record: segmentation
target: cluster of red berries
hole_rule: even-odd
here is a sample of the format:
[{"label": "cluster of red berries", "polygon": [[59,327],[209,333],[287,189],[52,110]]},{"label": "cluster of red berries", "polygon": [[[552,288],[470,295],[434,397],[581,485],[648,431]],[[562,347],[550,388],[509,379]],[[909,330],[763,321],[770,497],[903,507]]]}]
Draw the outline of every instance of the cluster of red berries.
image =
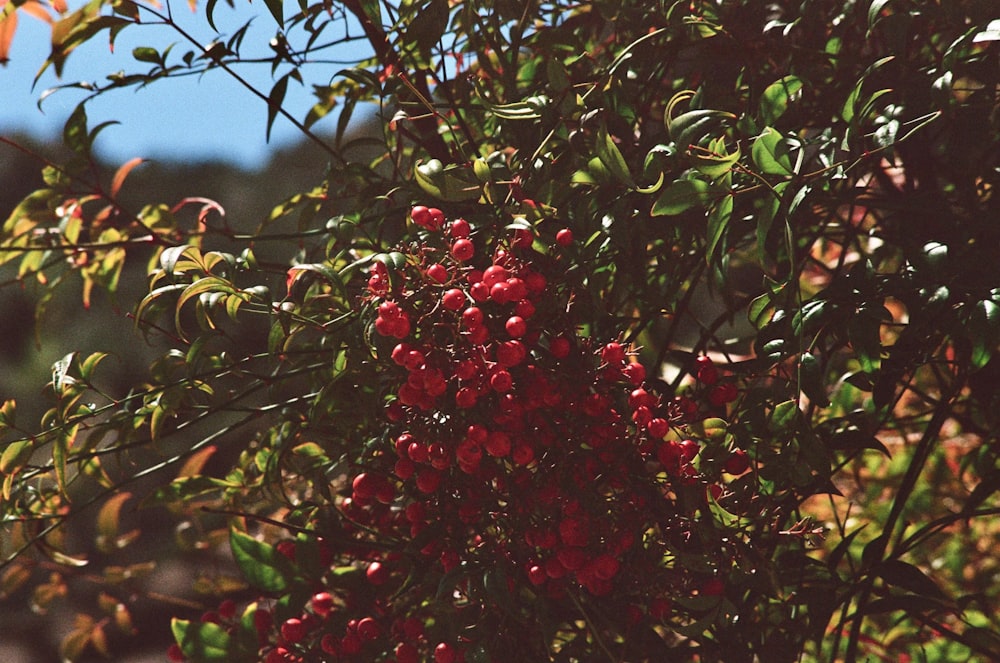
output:
[{"label": "cluster of red berries", "polygon": [[370,338],[385,394],[385,431],[355,462],[337,506],[346,537],[341,561],[363,574],[361,587],[330,577],[305,609],[277,625],[260,625],[267,663],[295,663],[316,655],[335,661],[363,660],[461,662],[477,647],[523,657],[526,639],[504,631],[497,593],[571,607],[581,596],[622,605],[620,633],[641,619],[660,624],[671,616],[674,597],[723,593],[721,579],[670,562],[690,547],[696,520],[723,491],[722,471],[740,474],[748,469],[746,453],[721,449],[727,466],[699,462],[704,449],[724,442],[696,439],[690,427],[738,396],[734,382],[722,381],[712,361],[700,359],[693,372],[702,385],[689,396],[656,393],[630,346],[620,340],[591,338],[580,325],[576,301],[581,285],[568,282],[575,241],[569,229],[558,230],[547,244],[531,227],[475,228],[465,219],[448,220],[440,210],[418,206],[410,211],[420,240],[391,255],[372,257],[365,298],[373,314]]}]

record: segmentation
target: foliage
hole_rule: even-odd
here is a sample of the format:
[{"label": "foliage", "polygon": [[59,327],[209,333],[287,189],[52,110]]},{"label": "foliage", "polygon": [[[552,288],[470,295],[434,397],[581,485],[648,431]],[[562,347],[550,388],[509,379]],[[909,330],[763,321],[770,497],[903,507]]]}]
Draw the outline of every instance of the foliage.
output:
[{"label": "foliage", "polygon": [[[78,286],[85,306],[100,292],[115,293],[127,264],[147,261],[148,290],[131,307],[138,332],[168,347],[128,393],[109,393],[100,380],[104,354],[71,354],[53,366],[50,409],[36,428],[19,422],[12,400],[3,406],[4,596],[28,585],[39,609],[59,599],[83,570],[103,588],[94,615],[81,615],[64,643],[64,658],[106,650],[109,629],[131,630],[128,613],[148,597],[141,580],[157,553],[134,557],[143,525],[122,510],[128,503],[178,522],[177,552],[234,563],[197,576],[198,602],[216,608],[174,618],[172,658],[198,660],[533,660],[986,660],[1000,657],[995,560],[978,543],[996,536],[998,478],[995,351],[1000,340],[1000,283],[987,267],[997,262],[998,28],[988,2],[811,1],[380,3],[346,0],[289,8],[265,2],[278,30],[272,44],[273,89],[256,91],[270,122],[289,120],[329,153],[329,170],[248,231],[211,200],[147,201],[137,210],[120,202],[136,159],[107,175],[95,171],[91,149],[105,125],[88,126],[85,99],[65,122],[70,161],[44,166],[44,183],[5,220],[0,256],[20,281],[42,284],[42,303],[59,289]],[[81,42],[155,24],[174,28],[184,47],[135,49],[138,70],[86,85],[92,96],[190,73],[238,76],[244,30],[200,47],[174,23],[168,6],[95,1],[71,11],[59,8],[48,65],[58,70]],[[361,36],[375,54],[323,84],[304,78],[328,47]],[[345,128],[354,110],[368,101],[379,108],[379,136],[352,139]],[[282,107],[288,85],[310,84],[318,101],[303,119]],[[5,4],[0,47],[18,11],[44,11],[36,2]],[[329,141],[312,130],[337,105],[342,113]],[[371,159],[347,156],[359,145],[377,149]]]}]

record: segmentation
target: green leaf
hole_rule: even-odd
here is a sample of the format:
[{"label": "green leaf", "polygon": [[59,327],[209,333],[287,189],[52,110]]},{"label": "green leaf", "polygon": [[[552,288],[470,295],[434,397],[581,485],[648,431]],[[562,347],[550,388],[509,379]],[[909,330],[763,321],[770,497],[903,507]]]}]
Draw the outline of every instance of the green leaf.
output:
[{"label": "green leaf", "polygon": [[64,125],[63,136],[63,140],[66,146],[81,156],[85,156],[89,154],[91,144],[89,138],[87,127],[87,116],[84,103],[81,103],[76,106]]},{"label": "green leaf", "polygon": [[188,659],[199,663],[226,662],[231,660],[230,653],[231,638],[223,626],[210,622],[192,622],[175,618],[171,622],[171,629],[174,637],[184,654]]},{"label": "green leaf", "polygon": [[881,11],[891,0],[872,0],[869,6],[867,15],[869,32],[879,20]]},{"label": "green leaf", "polygon": [[295,573],[292,563],[272,546],[233,528],[230,534],[230,543],[234,558],[244,576],[251,585],[265,592],[279,593],[288,589],[294,579]]},{"label": "green leaf", "polygon": [[795,174],[789,154],[788,148],[783,136],[769,125],[755,140],[751,149],[751,155],[754,162],[764,174],[788,176]]},{"label": "green leaf", "polygon": [[857,314],[852,317],[848,324],[848,336],[862,369],[866,374],[871,375],[879,370],[881,363],[881,348],[880,329],[883,317],[881,311],[877,312],[871,308],[866,307],[860,309]]},{"label": "green leaf", "polygon": [[991,298],[976,302],[966,328],[972,347],[971,362],[975,369],[981,368],[989,362],[993,355],[1000,339],[1000,307]]},{"label": "green leaf", "polygon": [[830,404],[820,363],[817,357],[810,353],[804,353],[800,356],[799,367],[799,388],[812,402],[821,407],[825,407]]},{"label": "green leaf", "polygon": [[667,118],[666,123],[667,128],[678,149],[683,150],[692,145],[698,145],[711,133],[718,131],[722,120],[730,120],[737,119],[731,113],[710,109],[696,109],[684,113],[675,118]]},{"label": "green leaf", "polygon": [[141,46],[133,49],[132,54],[137,61],[162,65],[163,63],[161,56],[155,48]]},{"label": "green leaf", "polygon": [[22,467],[29,459],[33,450],[33,445],[31,440],[19,440],[10,443],[5,447],[2,456],[0,456],[0,473],[5,474],[12,474]]},{"label": "green leaf", "polygon": [[476,178],[472,166],[454,165],[444,167],[439,159],[431,159],[426,162],[418,163],[414,170],[415,179],[420,187],[429,194],[439,199],[451,202],[459,202],[479,199],[482,193],[482,186]]},{"label": "green leaf", "polygon": [[787,400],[776,405],[773,409],[769,424],[769,428],[777,433],[786,430],[792,426],[799,414],[798,404],[793,400]]},{"label": "green leaf", "polygon": [[739,159],[741,155],[741,149],[737,143],[734,152],[729,153],[724,138],[720,137],[710,142],[707,150],[693,150],[694,168],[703,174],[713,179],[717,179],[730,172],[733,166]]},{"label": "green leaf", "polygon": [[732,215],[734,203],[733,195],[727,195],[713,206],[708,216],[706,260],[711,262],[721,244]]},{"label": "green leaf", "polygon": [[597,132],[595,148],[598,156],[607,169],[621,182],[627,184],[631,187],[635,185],[623,156],[605,127],[601,126]]},{"label": "green leaf", "polygon": [[803,83],[798,77],[790,75],[782,78],[768,86],[763,92],[760,102],[760,117],[765,125],[771,125],[783,115],[794,96],[801,90]]}]

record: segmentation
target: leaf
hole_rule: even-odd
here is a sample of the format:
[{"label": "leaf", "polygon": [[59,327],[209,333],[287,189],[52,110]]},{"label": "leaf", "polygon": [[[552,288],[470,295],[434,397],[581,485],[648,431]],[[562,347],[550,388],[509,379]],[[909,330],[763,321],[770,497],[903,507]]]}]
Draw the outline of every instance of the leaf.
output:
[{"label": "leaf", "polygon": [[175,639],[184,654],[189,660],[201,663],[210,663],[215,662],[224,663],[231,660],[230,655],[231,638],[223,626],[210,622],[200,622],[196,623],[175,618],[171,622],[171,629]]},{"label": "leaf", "polygon": [[133,540],[138,532],[134,531],[124,535],[120,535],[120,513],[122,505],[132,497],[131,493],[121,492],[115,494],[102,505],[97,517],[97,547],[103,552],[109,552],[113,550],[122,548]]},{"label": "leaf", "polygon": [[754,162],[764,174],[788,176],[795,174],[789,154],[788,148],[783,136],[769,125],[755,140],[751,149],[751,155]]},{"label": "leaf", "polygon": [[727,112],[709,109],[697,109],[686,112],[675,118],[667,120],[667,129],[680,151],[690,146],[700,144],[706,136],[716,130],[721,120],[733,120],[735,116]]},{"label": "leaf", "polygon": [[419,9],[408,23],[403,36],[406,42],[415,44],[422,55],[430,58],[430,51],[441,39],[447,28],[449,12],[449,0],[430,0],[427,5]]},{"label": "leaf", "polygon": [[860,309],[856,315],[852,316],[848,324],[848,336],[862,369],[866,374],[871,375],[879,370],[881,363],[881,348],[880,329],[882,321],[882,316],[880,312],[876,313],[873,309],[866,307]]},{"label": "leaf", "polygon": [[769,424],[769,428],[776,432],[782,432],[792,426],[799,415],[799,411],[797,403],[793,400],[787,400],[776,405],[773,409]]},{"label": "leaf", "polygon": [[741,155],[741,149],[737,143],[733,152],[729,154],[724,138],[720,137],[710,142],[707,150],[698,149],[693,151],[694,168],[703,174],[713,179],[717,179],[730,172],[733,166],[739,159]]},{"label": "leaf", "polygon": [[479,199],[482,191],[482,186],[475,177],[473,166],[451,165],[445,168],[439,159],[431,159],[426,162],[418,162],[414,170],[415,179],[420,187],[429,194],[437,198],[450,202],[459,202]]},{"label": "leaf", "polygon": [[10,46],[17,27],[17,14],[16,7],[12,1],[3,7],[3,12],[0,16],[0,64],[6,64],[9,60]]},{"label": "leaf", "polygon": [[31,440],[17,440],[8,444],[0,457],[0,473],[7,474],[13,474],[25,464],[29,460],[33,450],[33,445]]},{"label": "leaf", "polygon": [[714,205],[708,216],[706,258],[709,263],[713,260],[720,245],[731,218],[734,204],[734,199],[732,195],[727,195]]},{"label": "leaf", "polygon": [[796,76],[788,75],[769,85],[762,94],[760,102],[760,115],[764,125],[770,125],[777,121],[786,110],[790,102],[802,88],[803,82]]},{"label": "leaf", "polygon": [[677,215],[694,207],[704,207],[711,199],[709,193],[711,184],[702,180],[694,179],[681,179],[673,182],[663,190],[652,206],[650,214],[654,216],[670,216]]},{"label": "leaf", "polygon": [[994,19],[981,31],[974,36],[972,40],[973,43],[977,43],[991,41],[1000,41],[1000,19]]},{"label": "leaf", "polygon": [[597,133],[595,147],[598,156],[607,169],[621,182],[627,184],[631,187],[635,186],[627,165],[622,154],[605,126],[601,126]]},{"label": "leaf", "polygon": [[935,582],[916,566],[897,560],[888,560],[877,569],[877,575],[890,585],[901,588],[920,596],[928,597],[943,601],[948,599],[946,595]]},{"label": "leaf", "polygon": [[[266,141],[270,141],[270,134],[275,120],[282,107],[287,90],[288,80],[291,73],[281,77],[272,88],[268,97],[268,101],[266,131]],[[280,5],[280,0],[274,0]]]},{"label": "leaf", "polygon": [[66,146],[81,156],[86,156],[89,152],[90,148],[90,144],[87,126],[87,116],[84,103],[80,103],[74,109],[69,118],[65,121],[63,132],[63,140]]},{"label": "leaf", "polygon": [[892,596],[878,599],[864,606],[863,613],[867,615],[881,614],[895,612],[903,612],[909,614],[916,614],[949,610],[950,606],[939,600],[914,594]]},{"label": "leaf", "polygon": [[154,48],[141,46],[133,49],[132,54],[134,59],[141,62],[163,65],[163,60],[158,51]]},{"label": "leaf", "polygon": [[56,394],[61,394],[65,387],[75,383],[74,379],[67,375],[76,356],[76,352],[71,352],[52,364],[52,379],[53,389]]},{"label": "leaf", "polygon": [[891,0],[871,0],[867,14],[869,33],[878,21],[882,10]]},{"label": "leaf", "polygon": [[74,626],[72,630],[64,636],[60,643],[59,650],[60,657],[63,663],[69,663],[79,658],[90,643],[94,624],[92,618],[84,614],[77,614],[74,622]]},{"label": "leaf", "polygon": [[292,563],[272,546],[233,528],[230,533],[230,543],[234,558],[244,576],[251,585],[265,592],[281,593],[289,587],[295,574]]},{"label": "leaf", "polygon": [[976,303],[966,327],[972,347],[971,362],[975,369],[979,369],[986,365],[992,357],[1000,339],[1000,307],[991,299],[985,299]]},{"label": "leaf", "polygon": [[121,165],[116,171],[113,177],[110,190],[111,197],[116,197],[129,173],[137,166],[145,162],[145,158],[135,157]]},{"label": "leaf", "polygon": [[266,6],[278,24],[279,28],[283,28],[283,0],[264,0]]},{"label": "leaf", "polygon": [[799,368],[799,388],[812,402],[821,407],[827,407],[830,403],[826,390],[822,368],[817,357],[809,352],[800,355]]}]

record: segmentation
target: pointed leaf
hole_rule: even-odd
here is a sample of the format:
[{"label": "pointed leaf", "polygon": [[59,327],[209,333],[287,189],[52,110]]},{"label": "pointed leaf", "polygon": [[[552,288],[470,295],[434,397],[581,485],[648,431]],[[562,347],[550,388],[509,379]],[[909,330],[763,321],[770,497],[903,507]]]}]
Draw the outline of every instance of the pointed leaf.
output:
[{"label": "pointed leaf", "polygon": [[650,212],[652,216],[669,216],[681,214],[685,211],[694,207],[703,207],[710,201],[711,197],[709,193],[710,184],[702,180],[690,179],[683,179],[675,181],[665,188],[654,203]]},{"label": "pointed leaf", "polygon": [[171,623],[171,628],[175,639],[184,654],[189,660],[201,663],[224,663],[230,660],[231,637],[223,626],[210,622],[200,622],[196,623],[174,618]]},{"label": "pointed leaf", "polygon": [[712,209],[708,216],[707,237],[706,260],[711,262],[715,256],[717,251],[721,244],[733,212],[734,200],[732,195],[725,195]]},{"label": "pointed leaf", "polygon": [[129,173],[138,165],[145,162],[145,158],[136,157],[126,162],[118,168],[113,177],[110,190],[111,197],[116,197]]},{"label": "pointed leaf", "polygon": [[266,592],[282,592],[289,587],[294,576],[294,568],[291,562],[274,547],[233,528],[230,534],[230,543],[234,558],[247,581],[256,588]]},{"label": "pointed leaf", "polygon": [[789,176],[795,174],[784,137],[771,127],[766,127],[762,133],[756,138],[751,149],[751,155],[754,162],[764,174]]},{"label": "pointed leaf", "polygon": [[796,76],[789,75],[782,78],[767,87],[762,94],[760,102],[760,115],[764,124],[771,125],[785,112],[790,102],[801,89],[803,85],[802,81]]}]

